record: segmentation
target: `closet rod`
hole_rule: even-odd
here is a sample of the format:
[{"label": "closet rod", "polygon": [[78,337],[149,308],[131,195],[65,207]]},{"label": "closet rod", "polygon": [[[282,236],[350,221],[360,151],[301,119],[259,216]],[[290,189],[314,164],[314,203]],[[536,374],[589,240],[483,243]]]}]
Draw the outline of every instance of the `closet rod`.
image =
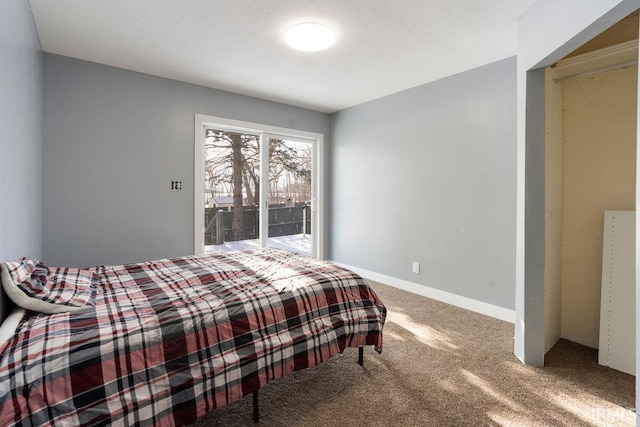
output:
[{"label": "closet rod", "polygon": [[598,68],[591,70],[583,72],[552,79],[556,82],[561,83],[565,81],[594,75],[622,68],[624,68],[638,64],[638,59],[633,60],[605,67]]}]

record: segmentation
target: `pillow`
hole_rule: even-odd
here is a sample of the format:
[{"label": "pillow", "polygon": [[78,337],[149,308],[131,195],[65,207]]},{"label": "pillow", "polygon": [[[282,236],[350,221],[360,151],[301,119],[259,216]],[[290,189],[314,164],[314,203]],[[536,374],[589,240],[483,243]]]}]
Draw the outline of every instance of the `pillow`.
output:
[{"label": "pillow", "polygon": [[0,326],[0,351],[4,346],[15,334],[17,328],[25,313],[25,309],[20,307],[14,307],[8,317],[4,320]]},{"label": "pillow", "polygon": [[12,277],[15,282],[20,283],[27,279],[31,276],[35,269],[37,261],[26,258],[24,257],[17,261],[8,262],[7,264],[10,271]]},{"label": "pillow", "polygon": [[51,314],[55,313],[76,311],[85,307],[95,305],[95,297],[98,281],[97,275],[90,271],[73,268],[60,267],[49,269],[40,262],[26,258],[15,261],[11,261],[0,264],[0,275],[3,287],[8,296],[19,306],[31,310]]}]

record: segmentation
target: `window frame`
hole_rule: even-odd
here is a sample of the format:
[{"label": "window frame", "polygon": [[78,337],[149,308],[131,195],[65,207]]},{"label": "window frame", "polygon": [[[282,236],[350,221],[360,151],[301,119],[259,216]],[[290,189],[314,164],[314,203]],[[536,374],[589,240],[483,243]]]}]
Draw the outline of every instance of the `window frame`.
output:
[{"label": "window frame", "polygon": [[[200,114],[196,114],[194,122],[194,148],[194,254],[204,254],[204,196],[205,190],[204,175],[205,153],[204,155],[205,128],[211,128],[249,134],[259,135],[261,154],[261,176],[263,172],[265,159],[268,163],[268,155],[263,148],[266,141],[272,136],[309,141],[313,144],[312,173],[312,224],[311,231],[312,239],[311,257],[324,260],[324,241],[323,237],[324,223],[323,183],[324,167],[324,134],[263,124]],[[260,245],[265,248],[267,239],[261,231]],[[261,191],[267,191],[269,186],[261,186]],[[265,217],[260,209],[261,220]],[[261,200],[269,200],[261,197]]]}]

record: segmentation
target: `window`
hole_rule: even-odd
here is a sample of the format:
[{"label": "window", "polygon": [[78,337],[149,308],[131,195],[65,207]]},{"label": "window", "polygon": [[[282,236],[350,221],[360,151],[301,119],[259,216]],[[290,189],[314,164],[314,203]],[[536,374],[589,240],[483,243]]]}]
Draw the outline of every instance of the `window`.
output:
[{"label": "window", "polygon": [[321,181],[323,136],[319,134],[201,115],[195,115],[195,184],[194,253],[201,253],[234,250],[262,247],[278,247],[312,256],[317,258],[322,256],[322,219]]}]

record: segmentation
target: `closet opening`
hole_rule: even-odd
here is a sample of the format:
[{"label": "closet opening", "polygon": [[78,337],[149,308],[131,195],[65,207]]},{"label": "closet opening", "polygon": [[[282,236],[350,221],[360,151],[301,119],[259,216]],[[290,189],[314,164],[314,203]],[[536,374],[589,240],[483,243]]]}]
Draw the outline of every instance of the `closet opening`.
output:
[{"label": "closet opening", "polygon": [[545,333],[544,352],[548,352],[561,338],[599,350],[599,363],[635,376],[635,228],[638,61],[638,15],[637,11],[545,70]]}]

